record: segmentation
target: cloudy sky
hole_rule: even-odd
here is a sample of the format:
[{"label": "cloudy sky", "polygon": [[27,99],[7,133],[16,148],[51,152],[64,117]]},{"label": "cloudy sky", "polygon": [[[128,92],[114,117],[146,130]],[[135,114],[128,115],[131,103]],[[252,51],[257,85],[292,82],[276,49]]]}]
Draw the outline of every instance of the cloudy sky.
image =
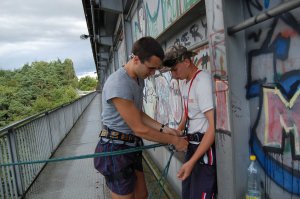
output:
[{"label": "cloudy sky", "polygon": [[35,61],[48,61],[69,58],[73,60],[75,70],[78,77],[88,73],[91,74],[95,72],[95,66],[92,55],[92,52],[89,39],[85,40],[80,39],[80,34],[88,34],[87,28],[82,5],[82,0],[0,0],[0,69],[9,70],[20,68],[25,64]]}]

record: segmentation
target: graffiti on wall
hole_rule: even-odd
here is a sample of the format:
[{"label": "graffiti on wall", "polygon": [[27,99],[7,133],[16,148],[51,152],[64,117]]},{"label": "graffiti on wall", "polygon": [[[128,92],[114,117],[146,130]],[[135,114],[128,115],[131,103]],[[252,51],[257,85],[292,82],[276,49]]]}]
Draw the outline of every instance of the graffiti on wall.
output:
[{"label": "graffiti on wall", "polygon": [[199,47],[193,51],[197,53],[196,57],[195,55],[192,60],[195,65],[200,69],[203,70],[207,70],[211,72],[210,60],[209,53],[209,49],[208,45],[204,45],[206,46]]},{"label": "graffiti on wall", "polygon": [[230,134],[229,131],[230,127],[229,124],[229,120],[228,93],[228,82],[216,78],[215,81],[215,93],[216,113],[216,129],[220,132],[222,132],[226,134]]},{"label": "graffiti on wall", "polygon": [[147,35],[154,37],[156,37],[161,33],[167,28],[186,11],[198,2],[201,0],[183,0],[185,1],[177,0],[145,0],[143,1],[146,20],[146,31]]},{"label": "graffiti on wall", "polygon": [[[207,8],[207,17],[209,26],[207,27],[210,34],[208,38],[210,45],[210,62],[211,72],[214,80],[215,90],[216,114],[216,129],[218,133],[223,133],[230,136],[231,129],[229,121],[229,109],[228,92],[229,90],[228,85],[228,81],[226,59],[225,39],[224,30],[222,1],[218,0],[219,1],[209,1]],[[222,144],[222,139],[218,141]]]},{"label": "graffiti on wall", "polygon": [[178,1],[176,0],[162,0],[161,3],[162,1],[163,19],[163,27],[165,28],[167,27],[174,22],[177,18],[179,14],[178,11]]},{"label": "graffiti on wall", "polygon": [[[183,112],[183,107],[181,93],[182,81],[175,80],[171,78],[171,73],[169,72],[161,73],[157,72],[154,76],[144,81],[146,82],[144,93],[144,108],[146,113],[157,120],[162,123],[168,123],[170,127],[176,128],[181,121]],[[193,22],[180,32],[172,38],[169,39],[167,43],[167,47],[174,45],[178,39],[185,42],[179,44],[189,47],[199,44],[202,41],[207,39],[206,26],[206,19],[207,18],[203,17]],[[197,54],[193,60],[197,67],[203,69],[210,70],[209,49],[207,44],[194,50]],[[149,84],[151,88],[147,88]],[[147,83],[150,81],[152,83]]]},{"label": "graffiti on wall", "polygon": [[180,123],[182,118],[183,112],[183,107],[181,94],[180,89],[179,81],[174,79],[171,79],[170,84],[170,91],[169,98],[170,110],[169,121],[169,125],[172,127],[177,127]]},{"label": "graffiti on wall", "polygon": [[180,3],[180,9],[181,13],[184,13],[185,12],[196,3],[200,0],[181,0],[179,1]]},{"label": "graffiti on wall", "polygon": [[167,48],[174,45],[182,45],[188,48],[190,48],[195,45],[207,39],[207,28],[206,17],[203,17],[188,25],[188,27],[180,32],[172,38],[171,39],[167,41]]},{"label": "graffiti on wall", "polygon": [[167,80],[167,79],[165,75],[158,75],[155,79],[156,91],[158,98],[157,97],[156,112],[156,117],[155,119],[161,123],[165,124],[169,122],[169,97],[170,91],[169,82],[171,81]]},{"label": "graffiti on wall", "polygon": [[[158,71],[154,76],[145,80],[144,99],[144,108],[145,112],[153,118],[162,123],[168,123],[170,127],[176,128],[181,121],[183,112],[183,108],[182,99],[181,95],[182,81],[173,79],[171,77],[171,73],[167,72],[160,74]],[[204,46],[195,50],[198,54],[194,58],[194,63],[198,65],[202,69],[208,69],[210,65],[209,58],[208,46]]]},{"label": "graffiti on wall", "polygon": [[164,124],[168,123],[169,126],[175,128],[178,126],[182,118],[183,108],[179,82],[178,80],[171,79],[171,75],[170,72],[160,74],[158,71],[157,74],[145,80],[144,99],[143,105],[145,112],[151,117]]},{"label": "graffiti on wall", "polygon": [[[253,38],[249,38],[249,46],[255,46],[248,51],[248,62],[247,99],[259,104],[251,103],[253,111],[258,107],[254,124],[251,128],[251,135],[250,142],[251,146],[266,174],[275,182],[285,190],[293,194],[300,194],[299,183],[300,185],[300,169],[294,165],[300,161],[300,134],[299,130],[300,120],[300,101],[299,97],[300,89],[300,58],[299,54],[300,42],[300,31],[299,16],[289,13],[285,13],[273,19],[269,24],[269,28],[265,28],[265,33],[261,33],[258,44],[252,43]],[[247,34],[253,34],[252,30]],[[251,10],[249,15],[253,14]]]},{"label": "graffiti on wall", "polygon": [[135,41],[142,37],[146,35],[146,19],[145,12],[143,4],[140,3],[138,6],[138,7],[135,12],[131,21],[132,33],[133,41]]},{"label": "graffiti on wall", "polygon": [[157,95],[155,89],[154,79],[152,77],[148,77],[150,78],[145,79],[145,86],[143,92],[143,106],[144,112],[152,118],[155,118],[155,110],[157,99]]},{"label": "graffiti on wall", "polygon": [[[270,0],[265,0],[262,2],[261,2],[258,0],[249,0],[245,1],[246,3],[247,10],[249,14],[252,18],[253,14],[253,12],[257,11],[261,11],[260,12],[264,10],[264,9],[268,9],[270,4]],[[273,6],[275,5],[273,2]]]},{"label": "graffiti on wall", "polygon": [[147,35],[154,37],[157,37],[163,30],[163,25],[162,8],[161,1],[159,0],[144,0],[145,9],[146,13],[147,25]]},{"label": "graffiti on wall", "polygon": [[[182,1],[178,0],[143,0],[145,1],[140,1],[134,14],[131,20],[131,26],[132,30],[133,42],[140,38],[147,35],[154,37],[156,37],[167,28],[187,10],[201,0],[186,0]],[[189,31],[194,39],[197,37],[204,37],[203,35],[198,33],[199,26],[193,26]],[[207,25],[203,21],[203,26]],[[197,41],[195,39],[194,43]]]},{"label": "graffiti on wall", "polygon": [[120,34],[122,35],[120,39],[121,40],[119,44],[118,51],[117,49],[118,55],[119,67],[120,67],[126,64],[127,60],[126,53],[125,42],[123,33]]}]

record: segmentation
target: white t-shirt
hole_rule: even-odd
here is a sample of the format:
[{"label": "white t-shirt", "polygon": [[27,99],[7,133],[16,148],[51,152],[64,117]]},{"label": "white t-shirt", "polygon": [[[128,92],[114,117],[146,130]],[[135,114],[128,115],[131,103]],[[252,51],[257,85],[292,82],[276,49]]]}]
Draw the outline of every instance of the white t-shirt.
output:
[{"label": "white t-shirt", "polygon": [[[206,112],[214,108],[213,101],[212,84],[211,75],[206,71],[202,71],[198,73],[193,82],[190,90],[188,104],[188,111],[189,123],[188,134],[192,134],[198,132],[205,133],[208,127],[208,121],[204,114]],[[183,94],[184,106],[186,106],[188,96],[188,92],[190,85],[192,79],[187,82],[184,80],[182,94]]]}]

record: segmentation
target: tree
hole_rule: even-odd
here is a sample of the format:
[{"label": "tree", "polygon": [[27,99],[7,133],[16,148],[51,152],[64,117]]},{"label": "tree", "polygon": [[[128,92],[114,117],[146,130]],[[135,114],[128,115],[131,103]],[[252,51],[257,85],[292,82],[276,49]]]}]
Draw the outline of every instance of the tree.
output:
[{"label": "tree", "polygon": [[0,128],[12,122],[18,121],[31,115],[51,109],[76,99],[78,96],[76,91],[78,83],[78,79],[75,73],[72,60],[68,59],[62,61],[58,59],[57,61],[46,62],[42,61],[34,62],[30,64],[26,64],[20,69],[12,71],[6,70],[0,70]]},{"label": "tree", "polygon": [[83,91],[90,91],[95,90],[98,82],[96,79],[88,76],[87,76],[85,77],[84,77],[80,79],[78,84],[78,88]]}]

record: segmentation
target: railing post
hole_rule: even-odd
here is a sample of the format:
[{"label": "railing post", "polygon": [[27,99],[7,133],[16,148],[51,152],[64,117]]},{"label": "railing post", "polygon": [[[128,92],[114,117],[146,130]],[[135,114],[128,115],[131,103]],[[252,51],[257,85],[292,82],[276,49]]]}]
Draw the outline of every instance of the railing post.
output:
[{"label": "railing post", "polygon": [[64,121],[63,119],[64,123],[64,132],[67,132],[67,127],[66,116],[65,115],[67,110],[67,106],[62,106],[64,107],[61,107],[63,114]]},{"label": "railing post", "polygon": [[[13,128],[12,128],[8,130],[8,147],[9,153],[11,156],[12,163],[13,162],[18,162],[18,156],[16,147],[16,142],[14,130]],[[12,171],[13,183],[15,187],[16,185],[18,197],[19,196],[23,195],[24,191],[23,188],[23,184],[21,178],[21,174],[20,170],[19,165],[14,165]]]},{"label": "railing post", "polygon": [[53,152],[54,145],[53,142],[53,138],[52,134],[51,129],[50,119],[49,112],[46,112],[45,115],[46,119],[48,122],[49,135],[51,144],[51,155]]}]

